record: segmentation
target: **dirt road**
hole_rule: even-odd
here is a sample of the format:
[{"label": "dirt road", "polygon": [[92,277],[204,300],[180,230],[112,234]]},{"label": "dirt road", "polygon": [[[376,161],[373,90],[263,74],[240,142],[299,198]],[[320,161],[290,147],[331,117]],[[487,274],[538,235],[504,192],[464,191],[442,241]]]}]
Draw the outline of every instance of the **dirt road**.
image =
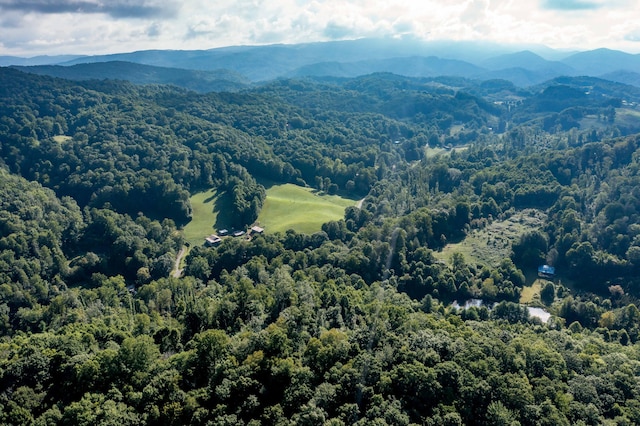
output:
[{"label": "dirt road", "polygon": [[186,248],[182,247],[178,253],[176,259],[173,272],[172,271],[172,276],[176,278],[179,278],[182,274],[183,270],[181,269],[180,268],[180,264],[182,259],[186,253]]}]

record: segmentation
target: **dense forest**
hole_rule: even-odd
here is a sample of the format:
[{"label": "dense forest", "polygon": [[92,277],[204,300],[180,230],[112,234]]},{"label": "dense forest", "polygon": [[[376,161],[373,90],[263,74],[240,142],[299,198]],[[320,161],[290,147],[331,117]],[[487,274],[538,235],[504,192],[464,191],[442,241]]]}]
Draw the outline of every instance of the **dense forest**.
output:
[{"label": "dense forest", "polygon": [[[478,81],[459,78],[409,78],[383,73],[354,78],[281,79],[232,93],[197,93],[176,87],[105,80],[73,82],[0,67],[0,423],[14,425],[179,425],[298,425],[627,425],[640,424],[640,97],[640,89],[595,78],[560,78],[524,89],[502,80]],[[267,198],[265,185],[273,182],[312,187],[318,191],[364,199],[362,205],[347,208],[342,219],[325,223],[317,233],[267,233],[248,239],[226,238],[217,247],[186,246],[181,229],[192,219],[191,193],[213,188],[226,197],[235,229],[253,225]],[[507,255],[492,264],[456,251],[443,261],[443,249],[482,232],[490,249],[505,245]],[[542,263],[555,266],[558,276],[545,280],[531,304],[552,314],[545,323],[519,302],[531,276]],[[524,216],[540,218],[540,226],[528,228],[513,240],[488,232],[492,225]],[[183,274],[172,274],[179,251],[188,248]],[[452,302],[480,298],[484,303],[464,309]]]}]

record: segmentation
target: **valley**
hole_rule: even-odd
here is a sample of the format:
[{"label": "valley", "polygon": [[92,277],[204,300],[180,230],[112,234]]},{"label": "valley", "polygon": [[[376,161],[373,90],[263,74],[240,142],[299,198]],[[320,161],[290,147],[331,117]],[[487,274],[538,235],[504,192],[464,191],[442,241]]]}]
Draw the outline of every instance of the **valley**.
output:
[{"label": "valley", "polygon": [[604,50],[577,52],[483,50],[479,45],[429,43],[418,56],[414,46],[361,40],[292,46],[277,45],[191,51],[146,51],[108,56],[64,56],[64,62],[0,67],[0,423],[9,425],[178,424],[209,425],[505,425],[640,424],[640,124],[637,56]]}]

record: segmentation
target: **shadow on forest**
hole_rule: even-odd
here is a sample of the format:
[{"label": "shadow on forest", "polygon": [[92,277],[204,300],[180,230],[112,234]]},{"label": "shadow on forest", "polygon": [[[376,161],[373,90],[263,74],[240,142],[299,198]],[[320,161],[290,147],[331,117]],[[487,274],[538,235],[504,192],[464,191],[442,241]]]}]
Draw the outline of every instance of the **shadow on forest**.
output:
[{"label": "shadow on forest", "polygon": [[232,202],[230,194],[224,191],[211,198],[209,201],[215,198],[215,202],[213,204],[213,210],[217,212],[216,222],[213,226],[216,231],[222,229],[227,229],[231,230],[234,221],[233,221],[231,212],[232,210]]}]

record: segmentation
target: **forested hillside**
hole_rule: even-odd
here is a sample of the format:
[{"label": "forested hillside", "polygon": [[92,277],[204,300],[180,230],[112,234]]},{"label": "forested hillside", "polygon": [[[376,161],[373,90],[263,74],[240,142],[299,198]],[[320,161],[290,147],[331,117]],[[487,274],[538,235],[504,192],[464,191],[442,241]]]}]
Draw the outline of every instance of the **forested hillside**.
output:
[{"label": "forested hillside", "polygon": [[[138,86],[122,81],[70,81],[0,69],[0,423],[13,425],[180,424],[209,425],[410,425],[630,425],[640,423],[640,119],[638,89],[599,79],[563,78],[523,90],[501,80],[479,81],[444,77],[424,79],[377,74],[350,79],[328,78],[278,80],[234,93],[198,93],[163,85]],[[223,239],[217,247],[186,246],[181,230],[192,218],[191,194],[212,189],[224,199],[235,230],[253,226],[266,198],[266,186],[285,182],[364,200],[311,235],[294,230]],[[454,250],[474,236],[486,251],[507,253],[495,263]],[[528,304],[552,314],[547,322],[531,314],[522,296],[538,287]],[[523,217],[514,238],[494,227]],[[557,275],[534,281],[538,265],[554,266]],[[465,309],[454,303],[472,299],[483,301]],[[182,266],[175,258],[187,251]],[[454,253],[442,261],[443,249]]]}]

